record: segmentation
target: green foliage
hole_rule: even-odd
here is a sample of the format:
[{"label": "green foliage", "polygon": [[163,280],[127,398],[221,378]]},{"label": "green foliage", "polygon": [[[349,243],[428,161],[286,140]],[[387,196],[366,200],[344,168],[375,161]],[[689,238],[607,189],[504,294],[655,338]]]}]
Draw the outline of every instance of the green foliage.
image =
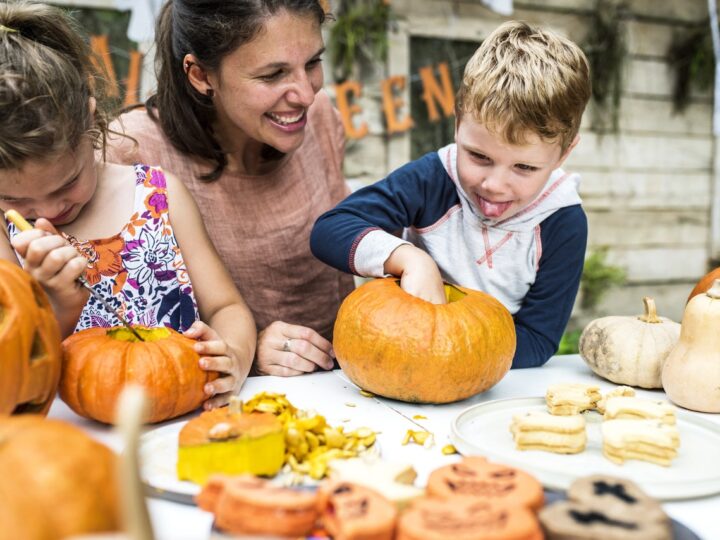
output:
[{"label": "green foliage", "polygon": [[331,26],[329,41],[329,49],[336,82],[341,82],[347,79],[352,72],[354,65],[361,60],[369,62],[380,60],[384,62],[387,57],[388,47],[387,30],[389,24],[393,19],[390,3],[385,0],[341,0],[336,15],[336,20]]},{"label": "green foliage", "polygon": [[689,103],[691,86],[701,90],[712,88],[715,74],[715,61],[710,26],[707,19],[699,25],[683,31],[675,32],[668,53],[668,62],[674,73],[673,104],[676,112],[682,112]]},{"label": "green foliage", "polygon": [[607,251],[608,247],[601,247],[596,249],[586,258],[580,283],[581,297],[581,308],[590,310],[596,307],[604,295],[610,287],[624,284],[626,279],[626,273],[622,268],[606,264]]},{"label": "green foliage", "polygon": [[561,339],[558,350],[556,354],[560,355],[567,354],[577,354],[579,351],[579,340],[582,330],[572,330],[564,333]]},{"label": "green foliage", "polygon": [[618,130],[624,66],[627,55],[625,30],[621,20],[626,16],[627,8],[626,3],[615,0],[596,0],[589,24],[589,31],[585,42],[582,46],[590,64],[592,87],[592,98],[595,105],[593,118],[592,129],[601,132],[609,129],[614,132]]}]

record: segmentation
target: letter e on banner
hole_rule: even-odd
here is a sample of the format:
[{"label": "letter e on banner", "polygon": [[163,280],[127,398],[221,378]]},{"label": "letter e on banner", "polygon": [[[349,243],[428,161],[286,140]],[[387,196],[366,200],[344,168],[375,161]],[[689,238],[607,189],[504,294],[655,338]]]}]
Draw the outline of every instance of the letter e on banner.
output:
[{"label": "letter e on banner", "polygon": [[383,107],[389,134],[400,133],[409,130],[413,125],[413,120],[408,114],[403,120],[398,120],[397,115],[397,110],[405,105],[403,98],[394,96],[394,89],[401,91],[405,88],[406,80],[405,76],[398,75],[390,77],[382,82],[382,91]]},{"label": "letter e on banner", "polygon": [[346,136],[352,139],[359,139],[367,135],[368,131],[368,127],[366,123],[362,123],[359,128],[356,129],[353,123],[353,116],[362,112],[361,106],[357,104],[350,104],[349,95],[351,92],[356,99],[361,95],[362,89],[361,85],[356,81],[347,81],[340,84],[335,85],[336,101],[337,106],[340,113]]}]

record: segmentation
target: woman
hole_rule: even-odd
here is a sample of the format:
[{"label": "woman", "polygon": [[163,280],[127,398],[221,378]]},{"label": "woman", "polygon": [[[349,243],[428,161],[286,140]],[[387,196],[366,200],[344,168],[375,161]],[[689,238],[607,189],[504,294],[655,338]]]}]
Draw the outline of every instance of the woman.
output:
[{"label": "woman", "polygon": [[141,162],[158,165],[180,177],[194,195],[215,246],[254,315],[259,332],[254,369],[256,373],[287,376],[333,367],[331,336],[334,319],[341,300],[353,288],[352,277],[333,270],[311,257],[308,237],[315,219],[349,193],[342,174],[344,142],[341,120],[324,92],[321,59],[324,47],[320,29],[326,14],[317,0],[211,0],[200,3],[187,0],[171,0],[164,5],[157,23],[158,91],[146,102],[146,107],[123,114],[113,128],[130,136],[110,139],[107,160],[125,163]]}]

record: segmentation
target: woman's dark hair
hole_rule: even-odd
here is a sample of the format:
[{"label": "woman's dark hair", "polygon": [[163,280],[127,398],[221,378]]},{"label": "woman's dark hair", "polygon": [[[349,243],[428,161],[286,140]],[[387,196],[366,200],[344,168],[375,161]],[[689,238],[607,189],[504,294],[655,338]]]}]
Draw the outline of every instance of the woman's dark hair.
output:
[{"label": "woman's dark hair", "polygon": [[219,69],[222,59],[240,46],[252,40],[262,29],[266,20],[282,10],[316,17],[321,25],[327,16],[320,0],[167,0],[156,22],[156,48],[157,93],[151,96],[146,103],[148,114],[159,123],[166,136],[179,151],[201,157],[215,163],[215,170],[200,177],[205,180],[215,180],[221,175],[227,163],[227,158],[214,136],[212,126],[215,119],[215,111],[211,99],[197,91],[190,83],[184,70],[183,61],[186,54],[194,54],[201,68],[212,71]]},{"label": "woman's dark hair", "polygon": [[[61,10],[47,5],[17,2],[0,4],[0,169],[19,169],[29,159],[44,159],[77,147],[83,136],[90,135],[96,148],[104,148],[107,131],[107,116],[105,112],[104,81],[102,74],[96,69],[92,52],[73,20]],[[90,97],[96,98],[96,110],[92,112],[90,106]]]}]

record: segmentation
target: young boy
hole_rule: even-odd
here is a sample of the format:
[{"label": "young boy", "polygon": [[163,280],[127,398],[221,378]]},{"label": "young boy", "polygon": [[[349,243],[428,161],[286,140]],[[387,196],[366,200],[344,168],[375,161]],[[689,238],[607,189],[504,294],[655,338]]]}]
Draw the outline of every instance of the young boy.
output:
[{"label": "young boy", "polygon": [[[587,238],[587,222],[577,190],[580,177],[565,173],[560,167],[577,143],[581,117],[591,93],[588,61],[578,46],[561,36],[518,22],[508,22],[499,27],[484,41],[467,64],[457,97],[455,142],[398,169],[384,179],[357,192],[318,219],[311,235],[311,248],[317,258],[341,270],[363,276],[399,275],[401,287],[411,294],[438,304],[446,303],[442,280],[489,293],[503,303],[514,317],[518,342],[512,368],[534,367],[544,364],[555,352],[572,310],[582,271]],[[402,239],[392,234],[403,231]]]}]

